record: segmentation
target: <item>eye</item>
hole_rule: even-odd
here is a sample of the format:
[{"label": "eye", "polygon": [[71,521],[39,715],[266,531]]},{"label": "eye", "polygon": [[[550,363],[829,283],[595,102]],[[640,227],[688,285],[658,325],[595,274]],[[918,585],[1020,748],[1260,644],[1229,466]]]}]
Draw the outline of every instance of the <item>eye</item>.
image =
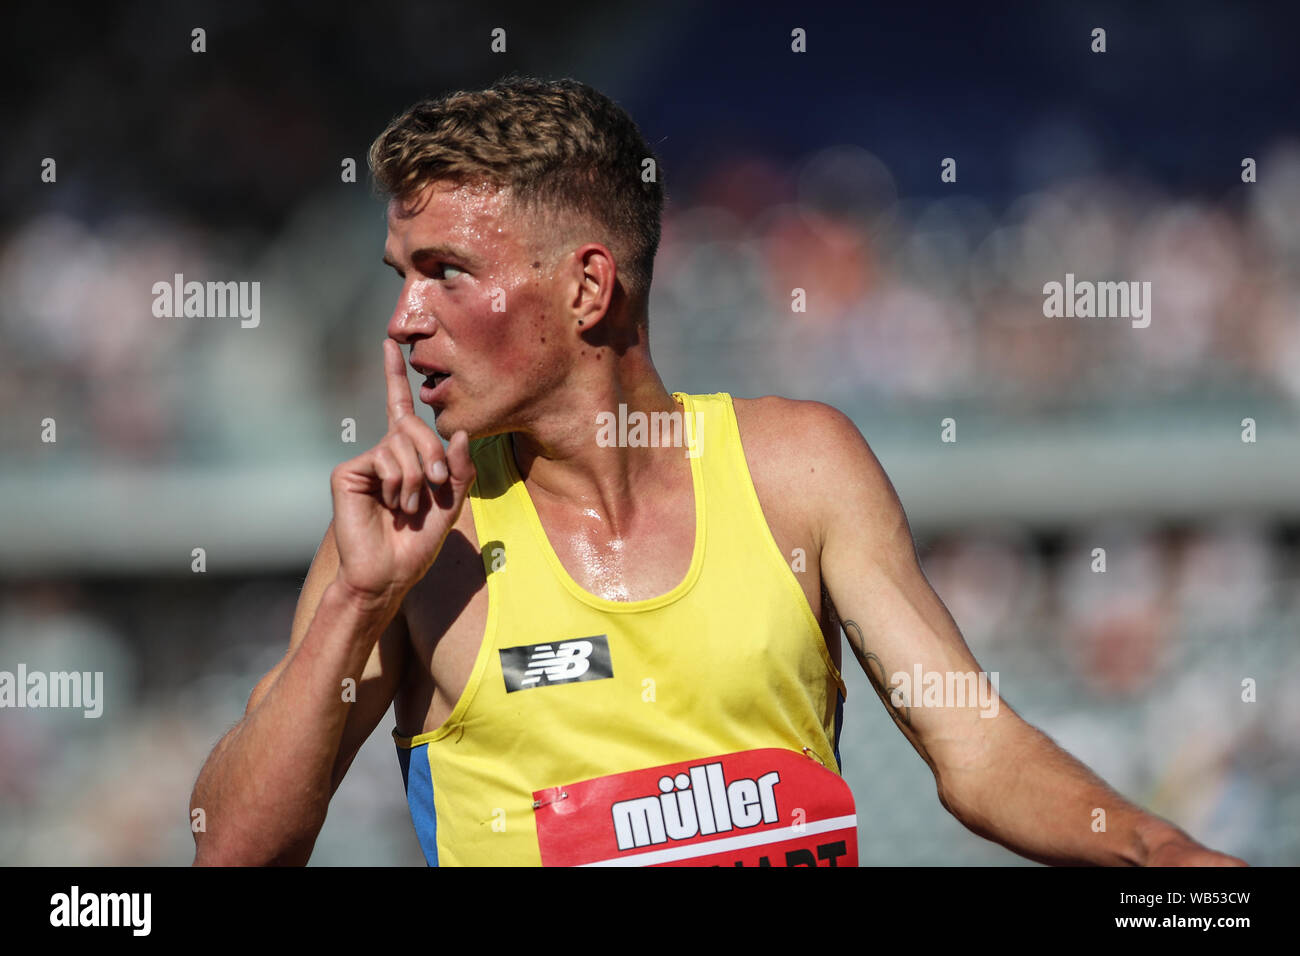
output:
[{"label": "eye", "polygon": [[446,263],[440,263],[441,267],[439,271],[442,273],[441,277],[445,279],[454,279],[465,273],[457,267]]}]

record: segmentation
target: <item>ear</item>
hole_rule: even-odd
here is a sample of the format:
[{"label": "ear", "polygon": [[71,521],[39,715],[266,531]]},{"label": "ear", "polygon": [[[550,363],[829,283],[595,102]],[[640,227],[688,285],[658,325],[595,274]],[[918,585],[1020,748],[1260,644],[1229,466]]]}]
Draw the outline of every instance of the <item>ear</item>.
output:
[{"label": "ear", "polygon": [[613,255],[607,247],[598,243],[587,243],[573,251],[573,260],[577,281],[570,307],[570,312],[576,331],[583,333],[597,325],[606,316],[613,298],[617,275],[617,268]]}]

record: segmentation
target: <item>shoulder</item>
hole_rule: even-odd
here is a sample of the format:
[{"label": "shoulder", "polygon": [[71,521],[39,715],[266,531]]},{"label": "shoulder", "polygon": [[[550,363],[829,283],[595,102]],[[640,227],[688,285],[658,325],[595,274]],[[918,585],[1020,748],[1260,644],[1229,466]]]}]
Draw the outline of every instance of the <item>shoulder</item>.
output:
[{"label": "shoulder", "polygon": [[801,400],[769,395],[754,399],[732,398],[737,418],[746,440],[762,441],[783,436],[787,437],[792,429],[811,429],[817,437],[836,443],[855,437],[862,442],[861,434],[848,416],[832,406],[818,401]]},{"label": "shoulder", "polygon": [[739,431],[756,488],[784,498],[800,498],[809,518],[820,523],[836,520],[847,507],[859,513],[863,507],[883,516],[898,507],[896,492],[864,436],[851,419],[839,409],[821,402],[767,396],[754,399],[733,399]]},{"label": "shoulder", "polygon": [[864,437],[852,420],[840,410],[821,402],[767,396],[756,399],[733,399],[739,430],[748,455],[758,456],[764,465],[783,471],[786,477],[816,476],[819,485],[831,482],[847,473],[850,478],[875,458]]}]

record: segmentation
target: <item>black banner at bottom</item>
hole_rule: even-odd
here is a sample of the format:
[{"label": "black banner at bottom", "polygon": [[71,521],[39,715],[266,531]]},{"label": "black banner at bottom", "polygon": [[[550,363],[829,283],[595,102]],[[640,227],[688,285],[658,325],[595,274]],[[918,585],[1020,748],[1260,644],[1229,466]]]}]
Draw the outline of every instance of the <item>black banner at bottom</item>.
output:
[{"label": "black banner at bottom", "polygon": [[520,934],[520,940],[546,938],[582,945],[593,927],[611,926],[619,935],[716,928],[728,937],[770,933],[775,919],[845,942],[924,937],[925,943],[1056,938],[1135,937],[1150,941],[1194,934],[1230,945],[1243,934],[1285,927],[1295,870],[1283,868],[1163,869],[1074,869],[1029,866],[1005,868],[867,868],[820,877],[809,874],[719,875],[719,870],[623,870],[618,875],[589,869],[546,870],[475,869],[454,871],[309,867],[301,870],[64,868],[8,868],[0,911],[6,941],[66,936],[80,944],[160,942],[211,945],[276,942],[339,944],[405,940],[414,930],[436,947],[448,932],[479,929]]}]

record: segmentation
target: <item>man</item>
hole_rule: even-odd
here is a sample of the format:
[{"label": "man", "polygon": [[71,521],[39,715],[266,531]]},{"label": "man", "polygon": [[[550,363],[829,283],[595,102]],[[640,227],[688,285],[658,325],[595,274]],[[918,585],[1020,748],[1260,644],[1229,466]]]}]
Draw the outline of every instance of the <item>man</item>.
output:
[{"label": "man", "polygon": [[[197,781],[191,806],[205,808],[208,829],[197,835],[197,863],[305,863],[335,791],[360,746],[393,703],[396,741],[418,836],[429,863],[721,862],[732,865],[833,864],[856,861],[852,807],[839,773],[840,627],[896,724],[933,771],[941,803],[970,829],[1033,859],[1050,863],[1237,864],[1126,801],[1007,707],[923,706],[886,678],[897,671],[972,675],[980,669],[922,573],[899,499],[866,442],[844,414],[816,402],[670,394],[655,371],[648,348],[648,298],[663,201],[651,152],[628,115],[597,91],[572,81],[511,80],[415,106],[378,137],[370,156],[377,181],[391,197],[385,258],[404,282],[385,341],[389,434],[331,474],[334,517],[306,578],[285,657],[254,689],[244,717],[215,748]],[[415,414],[399,343],[425,382],[419,391],[448,447]]]}]

